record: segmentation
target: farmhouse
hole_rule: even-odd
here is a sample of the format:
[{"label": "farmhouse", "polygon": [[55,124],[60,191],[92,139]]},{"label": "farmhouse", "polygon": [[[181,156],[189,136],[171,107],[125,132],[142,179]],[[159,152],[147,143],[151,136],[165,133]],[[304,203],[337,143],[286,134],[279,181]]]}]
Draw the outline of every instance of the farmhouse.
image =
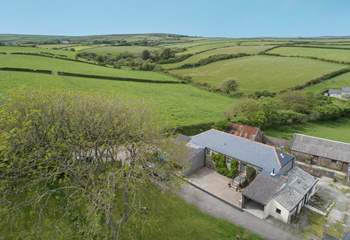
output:
[{"label": "farmhouse", "polygon": [[[190,152],[188,160],[190,166],[186,169],[185,174],[192,183],[199,186],[206,191],[231,204],[264,219],[271,216],[287,223],[291,221],[295,215],[299,213],[301,209],[315,192],[316,190],[317,179],[301,169],[295,166],[295,157],[279,150],[274,147],[231,134],[212,129],[188,138],[181,137],[186,141]],[[233,167],[232,163],[237,163],[237,172],[234,174],[228,170],[226,176],[221,176],[218,167],[222,167],[219,161],[224,161],[224,168],[229,169]]]},{"label": "farmhouse", "polygon": [[310,136],[299,134],[294,134],[294,136],[291,147],[292,153],[297,156],[298,160],[304,162],[313,166],[319,166],[325,169],[329,169],[329,173],[328,176],[332,176],[335,171],[343,172],[349,179],[350,153],[350,144],[342,142]]},{"label": "farmhouse", "polygon": [[340,89],[329,89],[325,94],[326,96],[339,98],[342,99],[350,99],[350,87],[344,87]]}]

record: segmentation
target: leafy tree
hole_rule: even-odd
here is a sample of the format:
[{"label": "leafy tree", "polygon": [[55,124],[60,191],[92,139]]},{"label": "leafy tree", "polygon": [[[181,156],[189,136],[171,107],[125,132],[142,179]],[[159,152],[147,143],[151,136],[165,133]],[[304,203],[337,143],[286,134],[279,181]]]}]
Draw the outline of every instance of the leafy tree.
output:
[{"label": "leafy tree", "polygon": [[141,55],[143,60],[147,60],[150,59],[151,55],[150,51],[146,49],[146,50],[143,51]]},{"label": "leafy tree", "polygon": [[[57,227],[53,228],[51,223],[49,229],[58,235],[65,231],[72,234],[67,238],[80,239],[106,239],[135,238],[137,232],[147,221],[147,208],[157,200],[151,193],[154,186],[155,176],[166,176],[171,177],[170,173],[179,165],[174,156],[181,160],[180,152],[160,130],[147,107],[134,103],[127,103],[114,99],[80,94],[76,95],[62,92],[21,92],[10,96],[0,107],[0,201],[1,205],[0,217],[7,220],[0,222],[1,233],[8,232],[25,231],[35,238],[41,238],[42,231],[53,218]],[[125,233],[131,226],[133,235],[125,237]],[[20,219],[26,219],[24,223]]]},{"label": "leafy tree", "polygon": [[163,49],[160,55],[161,59],[165,60],[175,57],[175,53],[169,48],[164,48],[166,49]]},{"label": "leafy tree", "polygon": [[238,85],[236,81],[234,80],[228,80],[224,82],[223,83],[221,86],[221,91],[227,94],[229,94],[236,91],[238,89]]}]

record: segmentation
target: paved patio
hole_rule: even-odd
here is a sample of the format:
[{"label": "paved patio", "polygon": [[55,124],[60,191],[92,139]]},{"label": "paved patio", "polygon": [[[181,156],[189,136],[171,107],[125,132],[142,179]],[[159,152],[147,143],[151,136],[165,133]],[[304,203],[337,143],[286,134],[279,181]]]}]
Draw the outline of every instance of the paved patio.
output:
[{"label": "paved patio", "polygon": [[214,170],[210,169],[206,167],[204,167],[188,177],[188,181],[192,184],[198,188],[207,192],[217,198],[236,207],[241,208],[242,195],[241,192],[235,190],[227,185],[231,182],[231,178],[226,177],[219,174]]}]

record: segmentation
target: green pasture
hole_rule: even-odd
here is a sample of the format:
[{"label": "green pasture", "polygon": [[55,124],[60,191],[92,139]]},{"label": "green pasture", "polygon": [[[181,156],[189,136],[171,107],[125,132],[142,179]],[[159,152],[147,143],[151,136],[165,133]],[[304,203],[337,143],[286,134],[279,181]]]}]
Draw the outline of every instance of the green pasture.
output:
[{"label": "green pasture", "polygon": [[299,125],[286,126],[280,127],[276,127],[269,129],[265,130],[265,133],[270,136],[282,138],[287,139],[292,139],[294,133],[299,133],[308,135],[340,141],[350,143],[350,119],[343,118],[345,119],[341,119],[332,121],[318,122],[307,123]]},{"label": "green pasture", "polygon": [[303,84],[315,78],[340,69],[345,67],[345,65],[336,64],[309,59],[267,56],[249,56],[251,57],[246,57],[221,61],[213,63],[200,67],[187,69],[175,70],[169,72],[182,76],[190,76],[194,82],[202,83],[206,83],[214,87],[218,87],[225,81],[232,79],[237,80],[239,87],[239,91],[246,93],[250,93],[263,90],[274,91],[279,91]]},{"label": "green pasture", "polygon": [[58,50],[46,48],[38,47],[28,47],[8,46],[0,46],[0,52],[4,52],[8,53],[8,54],[17,52],[24,53],[34,53],[38,54],[43,53],[43,54],[48,53],[52,54],[57,55],[57,56],[62,55],[68,58],[75,58],[76,53],[72,51],[64,50]]},{"label": "green pasture", "polygon": [[194,54],[198,53],[212,49],[221,48],[231,46],[235,46],[237,43],[237,41],[213,41],[215,42],[210,42],[203,44],[196,45],[191,47],[187,47],[186,50],[187,51],[181,52],[177,55],[190,54]]},{"label": "green pasture", "polygon": [[124,99],[143,101],[152,107],[159,115],[164,124],[171,127],[202,123],[219,121],[224,119],[224,112],[237,100],[187,85],[181,84],[157,84],[145,83],[125,82],[84,78],[68,77],[40,74],[33,73],[3,72],[0,71],[0,93],[5,94],[9,91],[16,89],[46,89],[68,91],[79,91],[110,95]]},{"label": "green pasture", "polygon": [[273,46],[234,46],[232,47],[225,47],[208,51],[202,53],[196,54],[189,58],[181,62],[169,64],[166,64],[162,65],[163,68],[168,69],[179,67],[185,64],[191,64],[196,63],[203,59],[205,59],[211,56],[225,54],[234,54],[243,53],[252,54],[256,54],[269,48]]},{"label": "green pasture", "polygon": [[99,47],[84,49],[80,51],[85,52],[87,52],[94,53],[98,55],[112,55],[116,56],[119,55],[123,53],[127,53],[135,55],[141,55],[141,54],[144,50],[155,51],[160,49],[156,47],[136,46],[101,46],[103,47]]},{"label": "green pasture", "polygon": [[14,67],[23,68],[40,69],[56,71],[61,71],[73,73],[87,74],[109,76],[122,77],[135,78],[155,80],[172,80],[177,81],[174,77],[169,76],[162,73],[141,71],[137,71],[120,69],[109,68],[101,66],[79,62],[45,57],[36,56],[16,55],[0,55],[0,67]]},{"label": "green pasture", "polygon": [[329,89],[335,88],[350,87],[350,73],[346,73],[346,74],[341,75],[328,80],[318,84],[308,87],[304,89],[305,91],[317,93],[321,93]]},{"label": "green pasture", "polygon": [[332,60],[346,62],[350,63],[350,49],[348,50],[336,49],[314,48],[300,47],[283,47],[279,48],[276,48],[271,51],[268,52],[282,55],[287,56],[297,56],[310,57],[314,57]]}]

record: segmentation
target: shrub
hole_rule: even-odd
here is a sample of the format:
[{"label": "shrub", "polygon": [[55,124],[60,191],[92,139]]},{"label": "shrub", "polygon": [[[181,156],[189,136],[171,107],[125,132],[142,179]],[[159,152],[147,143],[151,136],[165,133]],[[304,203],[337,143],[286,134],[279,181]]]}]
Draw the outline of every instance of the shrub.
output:
[{"label": "shrub", "polygon": [[224,82],[223,82],[220,89],[221,89],[221,91],[227,94],[229,94],[236,91],[238,89],[238,85],[236,81],[234,80],[228,80]]}]

